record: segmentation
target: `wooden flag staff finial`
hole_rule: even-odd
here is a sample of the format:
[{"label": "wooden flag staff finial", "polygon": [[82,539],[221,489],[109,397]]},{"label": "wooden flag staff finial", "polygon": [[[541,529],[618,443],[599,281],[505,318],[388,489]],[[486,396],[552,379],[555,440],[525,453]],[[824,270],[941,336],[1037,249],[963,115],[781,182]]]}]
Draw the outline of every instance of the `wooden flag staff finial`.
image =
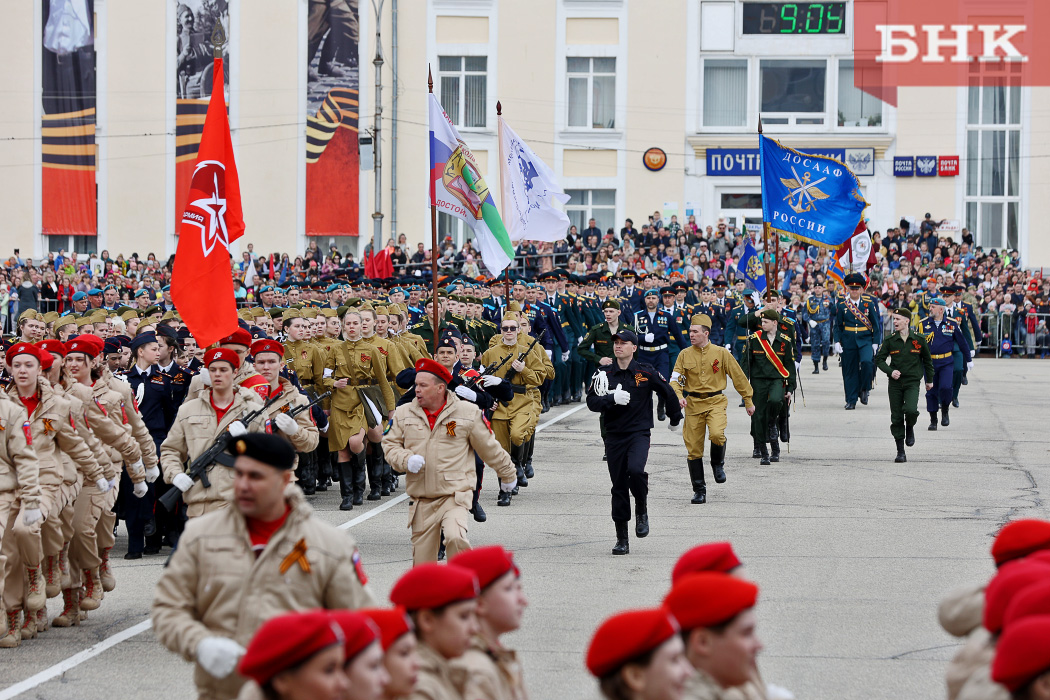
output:
[{"label": "wooden flag staff finial", "polygon": [[216,20],[210,39],[213,49],[213,58],[223,58],[223,50],[227,42],[227,37],[220,21]]},{"label": "wooden flag staff finial", "polygon": [[502,112],[501,111],[501,103],[498,99],[496,107],[497,111],[497,116],[501,116]]},{"label": "wooden flag staff finial", "polygon": [[433,81],[431,69],[430,65],[428,63],[428,92],[433,94]]}]

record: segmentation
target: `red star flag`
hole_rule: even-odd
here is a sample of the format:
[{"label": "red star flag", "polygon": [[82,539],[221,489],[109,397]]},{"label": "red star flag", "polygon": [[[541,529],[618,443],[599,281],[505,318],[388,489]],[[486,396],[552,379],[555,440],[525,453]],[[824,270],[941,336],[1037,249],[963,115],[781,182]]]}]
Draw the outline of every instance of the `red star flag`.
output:
[{"label": "red star flag", "polygon": [[210,100],[180,228],[178,245],[172,273],[171,294],[175,306],[200,347],[205,347],[232,333],[238,325],[228,246],[243,234],[245,227],[242,214],[240,191],[223,90],[223,61],[215,57],[213,65],[213,90]]}]

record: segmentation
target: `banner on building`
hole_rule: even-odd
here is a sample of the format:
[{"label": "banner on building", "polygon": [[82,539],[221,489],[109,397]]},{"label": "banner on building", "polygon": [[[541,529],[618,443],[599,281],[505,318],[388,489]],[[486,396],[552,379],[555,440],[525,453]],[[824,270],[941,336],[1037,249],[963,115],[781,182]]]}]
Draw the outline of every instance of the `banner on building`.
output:
[{"label": "banner on building", "polygon": [[96,113],[96,63],[94,43],[94,0],[52,0],[43,2],[42,71],[42,234],[49,236],[97,236],[96,160],[97,156],[95,135]]},{"label": "banner on building", "polygon": [[197,156],[210,98],[214,88],[212,37],[220,39],[216,24],[221,27],[221,42],[225,43],[223,50],[223,88],[227,109],[229,102],[229,65],[228,42],[230,23],[228,0],[168,0],[176,4],[176,140],[175,163],[175,231],[179,230]]},{"label": "banner on building", "polygon": [[357,236],[359,218],[359,152],[358,139],[360,74],[358,64],[359,28],[358,18],[359,0],[333,0],[326,2],[309,2],[308,47],[306,186],[306,234],[316,236]]}]

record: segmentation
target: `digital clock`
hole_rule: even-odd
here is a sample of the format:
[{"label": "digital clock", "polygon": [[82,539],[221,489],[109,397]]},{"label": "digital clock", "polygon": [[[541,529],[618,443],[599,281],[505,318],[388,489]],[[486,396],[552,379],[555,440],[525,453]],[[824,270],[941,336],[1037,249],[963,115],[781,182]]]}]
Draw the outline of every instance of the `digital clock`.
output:
[{"label": "digital clock", "polygon": [[783,2],[744,2],[743,7],[743,34],[748,35],[760,34],[766,35],[845,34],[846,2],[787,3]]}]

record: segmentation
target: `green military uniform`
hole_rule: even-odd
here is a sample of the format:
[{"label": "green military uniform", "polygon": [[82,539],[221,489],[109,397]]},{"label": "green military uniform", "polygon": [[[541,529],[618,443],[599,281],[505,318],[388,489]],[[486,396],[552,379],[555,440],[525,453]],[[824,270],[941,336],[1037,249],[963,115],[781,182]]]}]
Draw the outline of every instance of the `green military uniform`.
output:
[{"label": "green military uniform", "polygon": [[[433,352],[433,334],[432,317],[428,315],[423,318],[420,323],[410,326],[408,330],[423,339],[429,351]],[[466,319],[461,316],[446,312],[444,317],[441,321],[439,330],[443,331],[448,328],[455,328],[462,334],[468,332]]]},{"label": "green military uniform", "polygon": [[[597,367],[601,366],[600,359],[605,358],[614,358],[613,349],[612,332],[608,323],[604,322],[591,328],[577,346],[579,355],[593,364]],[[631,325],[620,323],[616,331],[636,331]]]},{"label": "green military uniform", "polygon": [[[891,414],[891,433],[898,445],[898,461],[905,461],[903,445],[906,438],[909,446],[914,444],[913,428],[919,416],[918,401],[920,387],[924,376],[933,379],[934,369],[931,354],[925,338],[921,333],[910,331],[904,338],[899,332],[894,332],[884,340],[876,357],[876,366],[889,377],[888,392]],[[910,310],[898,309],[895,314],[911,317]],[[891,375],[895,371],[900,371],[900,377],[894,380]]]},{"label": "green military uniform", "polygon": [[[775,311],[767,310],[760,313],[778,321],[778,328],[772,341],[768,343],[773,353],[783,367],[783,373],[769,356],[763,342],[769,338],[761,331],[749,335],[746,341],[744,367],[754,391],[753,399],[756,410],[752,417],[751,433],[764,465],[779,460],[779,448],[777,427],[779,418],[784,406],[785,394],[796,390],[795,349],[794,339],[779,329],[780,317]],[[772,449],[772,454],[767,453],[767,441]]]}]

